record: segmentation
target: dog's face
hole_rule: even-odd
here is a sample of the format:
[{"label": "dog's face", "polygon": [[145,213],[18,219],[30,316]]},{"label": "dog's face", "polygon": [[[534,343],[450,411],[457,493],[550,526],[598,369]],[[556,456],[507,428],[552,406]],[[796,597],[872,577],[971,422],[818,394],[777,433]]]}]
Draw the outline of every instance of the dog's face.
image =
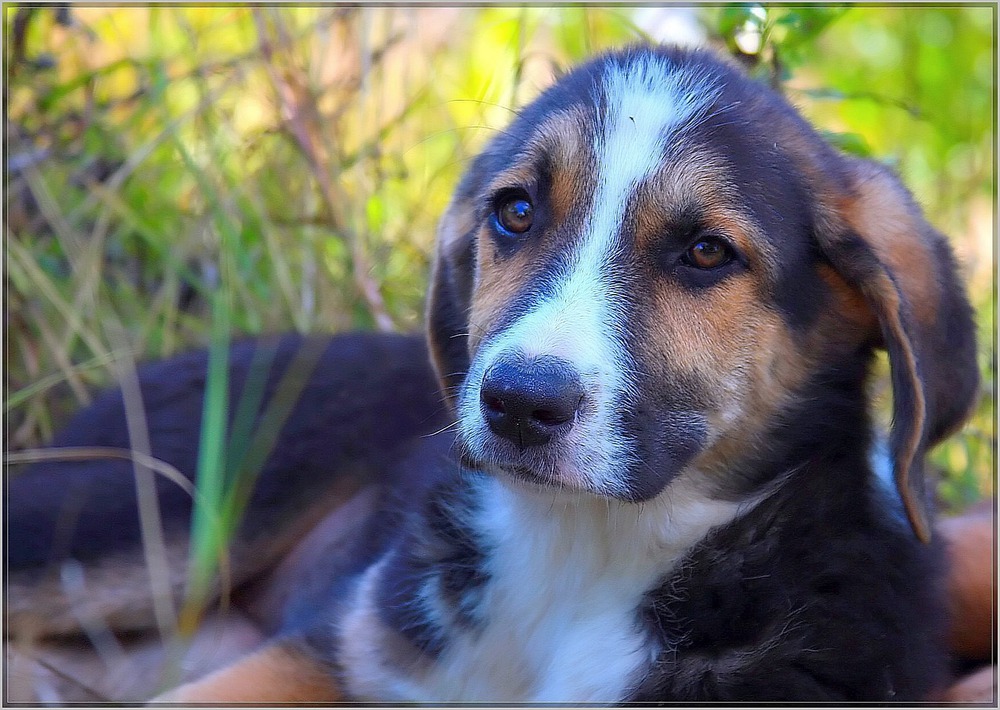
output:
[{"label": "dog's face", "polygon": [[[893,359],[897,397],[924,409],[893,441],[914,460],[964,414],[975,385],[974,366],[947,403],[928,384],[938,363],[918,351],[936,351],[942,316],[969,317],[943,240],[929,228],[892,178],[866,164],[856,164],[829,149],[782,99],[706,54],[658,50],[636,50],[596,60],[564,78],[518,116],[472,165],[443,221],[428,320],[437,367],[458,411],[460,444],[470,465],[532,481],[636,502],[656,496],[683,470],[697,470],[708,486],[725,487],[737,471],[752,479],[753,464],[773,441],[791,406],[830,365],[885,342]],[[957,346],[968,366],[971,333]]]}]

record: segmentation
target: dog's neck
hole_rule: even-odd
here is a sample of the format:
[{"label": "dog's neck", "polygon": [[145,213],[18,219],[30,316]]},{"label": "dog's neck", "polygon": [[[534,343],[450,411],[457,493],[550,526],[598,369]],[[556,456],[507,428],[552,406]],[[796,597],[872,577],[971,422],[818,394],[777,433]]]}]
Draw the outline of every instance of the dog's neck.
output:
[{"label": "dog's neck", "polygon": [[734,519],[747,504],[714,500],[704,487],[696,483],[700,476],[693,471],[675,481],[659,496],[642,503],[622,502],[588,494],[525,483],[507,478],[487,478],[480,485],[479,499],[483,509],[474,524],[488,547],[498,556],[512,555],[525,563],[543,565],[536,570],[541,574],[565,563],[565,559],[586,556],[587,566],[579,568],[580,577],[589,579],[633,565],[646,570],[654,568],[661,574],[671,568],[679,557],[712,528]]},{"label": "dog's neck", "polygon": [[[644,599],[709,531],[738,517],[750,505],[713,500],[699,491],[694,475],[676,480],[666,492],[645,503],[625,503],[492,477],[467,479],[463,502],[449,510],[451,521],[443,527],[428,516],[420,522],[425,529],[447,530],[438,541],[424,538],[418,547],[436,559],[407,564],[390,558],[370,583],[405,593],[376,594],[382,606],[379,615],[398,632],[426,650],[422,662],[405,661],[396,668],[370,669],[363,687],[396,688],[397,701],[614,702],[626,698],[660,650],[638,622]],[[451,577],[455,569],[474,564],[477,570],[465,569],[467,584],[455,589]],[[476,545],[476,554],[448,549],[448,537]],[[412,635],[412,630],[434,628],[433,644]]]}]

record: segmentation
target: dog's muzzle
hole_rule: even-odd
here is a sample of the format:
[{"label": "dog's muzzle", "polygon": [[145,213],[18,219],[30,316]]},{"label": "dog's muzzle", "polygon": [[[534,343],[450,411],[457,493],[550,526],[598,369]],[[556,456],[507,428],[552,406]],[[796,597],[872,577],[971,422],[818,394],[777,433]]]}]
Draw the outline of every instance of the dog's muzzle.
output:
[{"label": "dog's muzzle", "polygon": [[566,360],[547,356],[528,360],[515,357],[500,357],[485,373],[480,389],[480,407],[483,418],[493,433],[515,444],[521,449],[544,445],[566,434],[573,426],[585,398],[585,393],[576,370]]}]

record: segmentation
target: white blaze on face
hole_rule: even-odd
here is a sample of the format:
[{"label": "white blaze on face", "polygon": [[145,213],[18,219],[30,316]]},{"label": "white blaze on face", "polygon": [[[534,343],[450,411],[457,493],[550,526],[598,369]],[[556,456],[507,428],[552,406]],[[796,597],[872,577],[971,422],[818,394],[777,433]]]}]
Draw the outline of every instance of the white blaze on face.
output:
[{"label": "white blaze on face", "polygon": [[629,203],[637,188],[658,169],[671,136],[705,109],[714,97],[714,89],[703,78],[679,72],[665,59],[645,56],[624,65],[610,64],[593,99],[599,111],[593,141],[597,180],[577,246],[548,296],[496,338],[486,343],[474,359],[459,405],[461,434],[475,448],[488,431],[479,411],[479,387],[484,374],[501,355],[520,353],[523,357],[554,356],[567,361],[578,371],[592,409],[577,422],[566,438],[566,459],[557,473],[568,483],[589,483],[608,492],[623,492],[626,485],[619,474],[627,456],[618,420],[612,415],[616,403],[628,398],[635,385],[621,335],[628,317],[619,307],[622,295],[614,282],[615,260],[620,247],[621,229]]}]

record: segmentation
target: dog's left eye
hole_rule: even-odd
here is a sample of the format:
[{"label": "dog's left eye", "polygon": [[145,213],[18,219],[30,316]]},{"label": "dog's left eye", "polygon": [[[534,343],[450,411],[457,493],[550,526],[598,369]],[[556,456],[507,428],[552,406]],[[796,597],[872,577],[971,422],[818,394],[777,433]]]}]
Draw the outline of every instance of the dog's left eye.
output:
[{"label": "dog's left eye", "polygon": [[525,195],[508,197],[500,203],[495,213],[495,218],[498,225],[502,230],[510,234],[523,234],[532,227],[534,215],[534,208],[530,200]]},{"label": "dog's left eye", "polygon": [[710,270],[719,268],[730,262],[734,257],[733,249],[722,239],[715,237],[706,237],[700,239],[687,250],[682,257],[682,261],[687,265],[702,270]]}]

